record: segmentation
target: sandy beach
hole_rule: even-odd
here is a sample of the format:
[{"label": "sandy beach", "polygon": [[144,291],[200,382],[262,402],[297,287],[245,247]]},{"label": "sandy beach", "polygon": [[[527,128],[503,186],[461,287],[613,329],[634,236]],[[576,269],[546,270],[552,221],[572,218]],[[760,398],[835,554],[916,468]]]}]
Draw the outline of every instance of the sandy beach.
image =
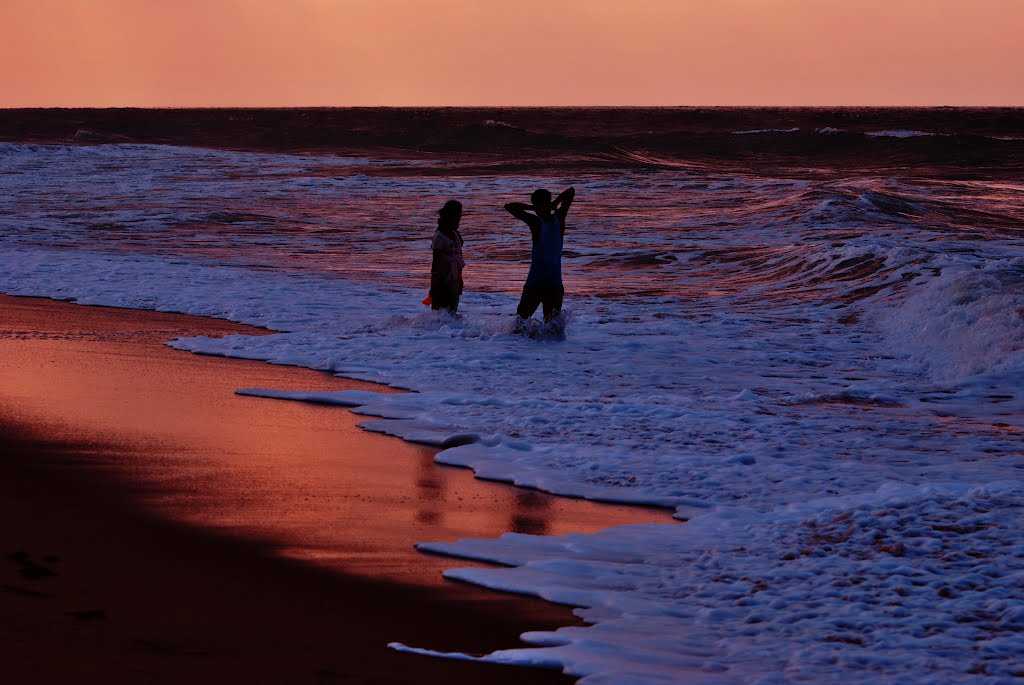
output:
[{"label": "sandy beach", "polygon": [[432,465],[433,450],[360,430],[357,417],[344,410],[234,396],[234,389],[243,385],[322,390],[376,387],[302,369],[191,355],[164,346],[171,337],[260,331],[214,319],[74,305],[46,300],[0,297],[0,574],[0,634],[7,682],[182,682],[237,681],[258,682],[553,682],[566,679],[558,673],[443,661],[392,652],[385,645],[393,640],[430,648],[482,652],[516,645],[519,633],[577,622],[567,608],[442,580],[440,570],[468,562],[417,554],[413,542],[517,532],[553,534],[596,530],[617,524],[669,519],[665,512],[591,504],[475,480],[469,472]]},{"label": "sandy beach", "polygon": [[[922,684],[1012,680],[1024,674],[1024,558],[1018,553],[1024,521],[1024,316],[1023,114],[998,108],[852,106],[803,108],[445,108],[9,110],[0,114],[0,293],[68,301],[6,300],[0,308],[0,431],[9,445],[0,487],[8,489],[0,554],[4,646],[19,678],[61,682],[115,672],[128,679],[349,680],[555,678],[555,673],[480,670],[388,652],[388,642],[417,655],[469,651],[488,664],[550,667],[589,682],[655,685],[692,681]],[[538,256],[560,264],[565,340],[519,335],[514,315]],[[441,206],[461,202],[465,268],[458,317],[421,305],[446,256],[432,248]],[[525,205],[539,189],[564,198],[574,198],[562,238],[541,249]]]}]

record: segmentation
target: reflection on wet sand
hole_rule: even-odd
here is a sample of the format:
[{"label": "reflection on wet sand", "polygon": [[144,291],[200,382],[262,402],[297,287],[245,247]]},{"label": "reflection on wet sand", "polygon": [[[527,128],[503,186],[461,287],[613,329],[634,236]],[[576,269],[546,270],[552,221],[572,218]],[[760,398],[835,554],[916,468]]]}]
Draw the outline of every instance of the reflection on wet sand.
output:
[{"label": "reflection on wet sand", "polygon": [[442,506],[445,494],[445,481],[446,473],[434,464],[432,456],[425,455],[418,460],[416,474],[416,485],[419,496],[418,502],[419,506],[416,511],[415,522],[430,525],[443,525],[444,519],[444,510]]},{"label": "reflection on wet sand", "polygon": [[521,491],[516,493],[516,504],[509,523],[509,529],[518,533],[537,535],[545,535],[549,533],[549,511],[551,500],[549,496],[533,491]]},{"label": "reflection on wet sand", "polygon": [[[418,496],[417,506],[413,523],[441,527],[445,526],[445,516],[448,493],[448,478],[453,474],[449,468],[441,467],[434,463],[432,453],[419,458],[415,475],[415,484]],[[516,489],[510,503],[509,517],[506,527],[509,532],[533,535],[545,535],[550,533],[551,506],[553,498],[549,495],[531,490]],[[454,498],[459,499],[460,495],[456,494]]]}]

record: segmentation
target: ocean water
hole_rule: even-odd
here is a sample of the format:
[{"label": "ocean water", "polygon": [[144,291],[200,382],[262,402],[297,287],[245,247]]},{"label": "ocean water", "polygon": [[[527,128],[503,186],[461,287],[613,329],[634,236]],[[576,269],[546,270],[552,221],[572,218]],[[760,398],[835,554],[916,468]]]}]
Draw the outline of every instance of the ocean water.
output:
[{"label": "ocean water", "polygon": [[[971,119],[959,130],[949,112],[881,113],[852,125],[849,113],[802,113],[792,121],[727,110],[708,139],[729,142],[718,157],[696,130],[681,144],[663,111],[653,118],[618,110],[589,114],[588,139],[523,128],[544,112],[464,112],[462,135],[414,147],[364,145],[361,150],[250,151],[149,144],[0,143],[0,291],[211,315],[273,327],[277,336],[175,340],[181,349],[302,365],[416,390],[403,395],[241,392],[290,400],[332,402],[368,415],[367,428],[445,447],[438,461],[472,467],[479,475],[572,496],[673,507],[686,523],[618,529],[568,539],[513,535],[494,540],[423,545],[428,550],[507,564],[509,569],[450,571],[454,578],[576,605],[593,626],[525,636],[532,645],[478,658],[561,668],[595,682],[1009,682],[1024,673],[1024,509],[1024,177],[1019,170],[1019,130]],[[500,209],[539,186],[559,189],[578,188],[566,236],[567,341],[535,341],[511,334],[511,318],[529,261],[529,233]],[[464,201],[468,291],[458,320],[423,309],[436,209],[449,197]],[[755,162],[752,150],[770,150],[772,163]]]}]

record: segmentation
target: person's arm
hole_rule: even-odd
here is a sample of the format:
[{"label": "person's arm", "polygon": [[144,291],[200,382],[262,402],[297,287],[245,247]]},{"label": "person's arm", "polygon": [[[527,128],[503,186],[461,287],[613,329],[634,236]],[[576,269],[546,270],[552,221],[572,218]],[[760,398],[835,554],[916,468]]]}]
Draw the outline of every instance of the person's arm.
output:
[{"label": "person's arm", "polygon": [[530,212],[535,211],[532,205],[519,202],[505,204],[505,210],[528,225],[532,235],[535,240],[541,224],[539,217],[535,214]]},{"label": "person's arm", "polygon": [[505,204],[504,209],[518,219],[530,225],[532,221],[536,219],[536,215],[531,213],[533,209],[532,205],[520,202],[513,202]]},{"label": "person's arm", "polygon": [[564,226],[565,220],[575,197],[575,191],[574,187],[569,187],[557,196],[553,203],[553,207],[560,218]]}]

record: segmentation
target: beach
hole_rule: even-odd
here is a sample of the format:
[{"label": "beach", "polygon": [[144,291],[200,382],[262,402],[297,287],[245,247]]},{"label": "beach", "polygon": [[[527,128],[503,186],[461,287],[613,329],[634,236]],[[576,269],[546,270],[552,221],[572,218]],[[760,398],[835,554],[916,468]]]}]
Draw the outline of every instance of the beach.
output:
[{"label": "beach", "polygon": [[560,681],[560,673],[428,659],[387,650],[388,641],[479,653],[516,645],[519,633],[578,623],[567,608],[442,580],[441,570],[470,563],[415,552],[413,542],[499,534],[508,530],[530,533],[589,532],[617,524],[667,519],[661,512],[591,504],[478,481],[467,471],[435,466],[433,449],[362,431],[356,417],[341,409],[238,397],[233,391],[248,381],[282,389],[378,389],[309,370],[192,355],[165,347],[168,338],[191,335],[262,334],[259,329],[206,318],[76,305],[37,299],[0,297],[0,420],[4,459],[0,461],[0,554],[0,606],[6,677],[10,681],[204,682],[245,680],[252,682],[481,682]]},{"label": "beach", "polygon": [[[1019,153],[1024,135],[1020,110],[936,108],[599,108],[532,108],[13,111],[1,118],[0,198],[0,293],[217,318],[217,335],[167,326],[140,354],[94,354],[95,333],[74,336],[37,315],[27,342],[9,337],[8,407],[48,439],[76,445],[146,445],[139,458],[93,449],[91,463],[153,517],[248,544],[258,539],[273,559],[428,593],[471,593],[440,578],[572,606],[581,626],[562,607],[540,622],[500,610],[501,595],[457,595],[483,612],[468,644],[441,630],[379,630],[372,644],[465,660],[550,666],[592,682],[850,683],[960,683],[1019,678],[1022,643],[1019,531],[1024,522],[1024,442],[1024,198]],[[516,333],[513,316],[531,261],[531,233],[502,208],[542,188],[558,193],[576,191],[564,234],[565,340],[536,340]],[[462,202],[466,286],[457,317],[424,308],[438,208],[453,198]],[[580,499],[648,506],[592,518]],[[128,318],[127,331],[165,315],[73,307]],[[101,337],[127,351],[133,338],[115,326]],[[374,445],[361,461],[350,445]]]},{"label": "beach", "polygon": [[584,685],[1014,685],[1024,683],[1024,64],[1024,0],[690,2],[282,0],[0,0],[0,52],[7,69],[0,106],[0,684],[79,682],[572,682]]}]

